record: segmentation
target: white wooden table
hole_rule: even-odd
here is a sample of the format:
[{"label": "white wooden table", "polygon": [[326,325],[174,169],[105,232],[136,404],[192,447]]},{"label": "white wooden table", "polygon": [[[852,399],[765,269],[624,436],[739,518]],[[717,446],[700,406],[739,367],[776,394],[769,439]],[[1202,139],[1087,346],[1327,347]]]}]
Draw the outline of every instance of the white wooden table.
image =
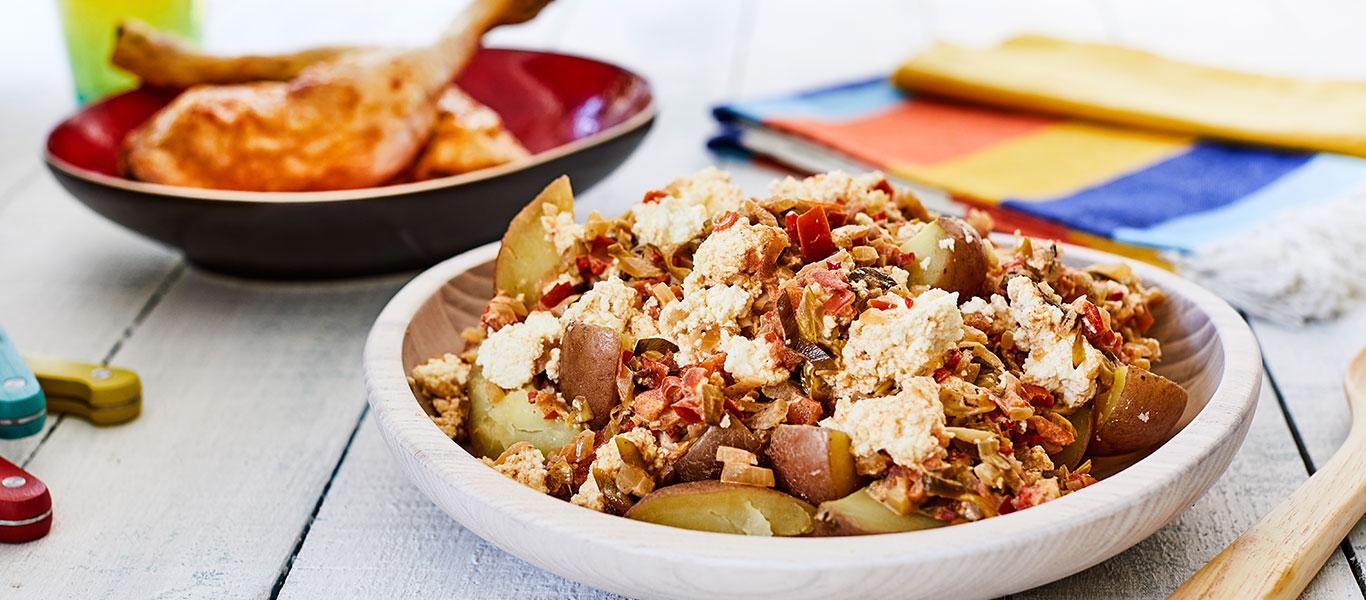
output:
[{"label": "white wooden table", "polygon": [[[129,366],[142,373],[146,412],[129,425],[98,429],[78,419],[51,418],[41,436],[0,444],[0,454],[44,478],[54,492],[56,522],[50,537],[26,545],[0,546],[0,598],[68,598],[598,597],[598,592],[526,565],[458,527],[405,481],[367,417],[359,367],[362,339],[381,306],[412,274],[328,283],[265,283],[228,278],[188,268],[176,254],[101,220],[65,194],[38,162],[44,133],[73,105],[53,2],[7,2],[0,34],[0,319],[24,350]],[[1193,3],[1176,0],[932,0],[835,3],[787,0],[692,0],[682,3],[561,0],[533,24],[495,33],[490,44],[547,48],[607,58],[638,70],[653,79],[663,111],[654,131],[633,159],[582,198],[583,207],[615,214],[646,189],[716,161],[704,151],[709,106],[724,99],[781,92],[885,72],[901,57],[937,37],[984,42],[1025,29],[1122,42],[1200,60],[1277,73],[1366,77],[1366,4],[1261,0]],[[1366,343],[1366,309],[1335,322],[1301,329],[1253,321],[1269,370],[1261,406],[1245,445],[1221,482],[1179,519],[1140,545],[1101,565],[1022,597],[1154,597],[1168,592],[1296,487],[1345,437],[1347,420],[1340,380],[1350,353]],[[268,50],[324,42],[415,43],[433,34],[460,3],[437,0],[374,2],[210,0],[205,44],[218,50]],[[1307,591],[1314,598],[1362,598],[1366,530],[1360,525]],[[725,164],[748,189],[759,189],[773,174],[748,165]]]}]

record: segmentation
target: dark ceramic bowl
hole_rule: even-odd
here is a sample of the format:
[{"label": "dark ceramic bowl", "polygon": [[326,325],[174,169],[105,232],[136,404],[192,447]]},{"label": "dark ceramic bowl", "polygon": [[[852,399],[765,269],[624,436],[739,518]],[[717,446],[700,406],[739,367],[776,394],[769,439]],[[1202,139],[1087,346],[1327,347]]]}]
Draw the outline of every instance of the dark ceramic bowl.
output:
[{"label": "dark ceramic bowl", "polygon": [[650,86],[642,77],[614,65],[575,56],[524,50],[488,49],[480,51],[456,81],[465,91],[500,114],[509,130],[534,154],[528,159],[456,176],[370,188],[320,192],[250,192],[202,189],[137,182],[121,176],[116,169],[118,150],[125,135],[170,101],[176,93],[139,89],[92,104],[58,125],[47,140],[46,162],[61,184],[92,210],[134,231],[183,250],[189,262],[211,270],[252,277],[295,278],[354,276],[422,267],[500,237],[513,215],[552,179],[566,173],[578,191],[595,184],[628,157],[649,130],[656,111]]}]

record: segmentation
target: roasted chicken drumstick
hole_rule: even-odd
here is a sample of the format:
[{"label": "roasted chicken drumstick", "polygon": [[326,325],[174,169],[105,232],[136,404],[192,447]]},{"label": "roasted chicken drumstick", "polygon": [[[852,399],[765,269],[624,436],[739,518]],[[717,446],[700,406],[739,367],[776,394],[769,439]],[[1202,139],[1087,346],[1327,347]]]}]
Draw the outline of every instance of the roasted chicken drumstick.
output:
[{"label": "roasted chicken drumstick", "polygon": [[384,184],[410,164],[432,131],[439,97],[476,50],[481,35],[495,26],[523,22],[535,16],[550,0],[475,0],[433,46],[403,51],[381,50],[341,53],[334,58],[306,66],[292,80],[190,88],[124,140],[123,168],[136,179],[179,186],[258,191],[301,191],[355,188]]}]

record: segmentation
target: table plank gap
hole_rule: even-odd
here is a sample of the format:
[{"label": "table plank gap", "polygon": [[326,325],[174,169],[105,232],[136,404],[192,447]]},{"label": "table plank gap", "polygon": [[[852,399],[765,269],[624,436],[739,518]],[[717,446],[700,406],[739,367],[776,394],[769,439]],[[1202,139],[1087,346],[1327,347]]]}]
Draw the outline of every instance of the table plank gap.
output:
[{"label": "table plank gap", "polygon": [[295,560],[303,546],[329,492],[349,454],[357,435],[369,412],[368,402],[362,409],[350,434],[327,480],[319,494],[311,514],[305,523],[296,543],[272,588],[270,596],[272,600],[278,598],[293,566]]}]

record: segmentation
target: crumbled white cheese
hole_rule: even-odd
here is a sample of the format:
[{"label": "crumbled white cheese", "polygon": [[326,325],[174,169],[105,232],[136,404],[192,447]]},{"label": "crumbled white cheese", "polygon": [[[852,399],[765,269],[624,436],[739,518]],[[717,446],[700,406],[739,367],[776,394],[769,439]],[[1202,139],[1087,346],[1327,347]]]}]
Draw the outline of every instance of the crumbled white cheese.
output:
[{"label": "crumbled white cheese", "polygon": [[707,208],[701,204],[694,204],[672,196],[666,196],[656,202],[641,203],[631,208],[635,221],[632,229],[640,242],[650,244],[667,252],[685,243],[703,232],[707,218]]},{"label": "crumbled white cheese", "polygon": [[915,466],[930,458],[942,455],[944,451],[939,438],[943,431],[945,416],[939,398],[938,385],[929,377],[915,377],[902,382],[902,390],[895,395],[865,398],[857,401],[838,399],[834,415],[820,422],[822,426],[843,431],[851,437],[854,455],[868,459],[882,450],[898,465]]},{"label": "crumbled white cheese", "polygon": [[565,310],[560,320],[565,326],[574,321],[604,327],[622,334],[635,309],[636,290],[624,284],[622,280],[616,277],[611,277],[598,282]]},{"label": "crumbled white cheese", "polygon": [[548,493],[548,488],[546,482],[549,472],[545,465],[546,459],[542,452],[532,444],[528,442],[519,442],[508,447],[495,461],[484,457],[483,462],[500,473],[541,493]]},{"label": "crumbled white cheese", "polygon": [[732,183],[729,174],[714,167],[708,167],[690,176],[677,179],[667,186],[666,191],[684,202],[705,207],[707,217],[713,217],[727,211],[737,211],[745,198],[741,189]]},{"label": "crumbled white cheese", "polygon": [[[1040,386],[1059,394],[1064,404],[1069,407],[1079,406],[1094,397],[1098,386],[1096,380],[1103,363],[1103,355],[1077,332],[1063,329],[1064,310],[1047,302],[1039,288],[1029,279],[1023,276],[1016,276],[1007,283],[1010,313],[1020,328],[1015,336],[1017,345],[1030,352],[1023,365],[1022,381]],[[1074,349],[1079,343],[1084,355],[1079,364],[1074,366]]]},{"label": "crumbled white cheese", "polygon": [[417,389],[430,398],[455,398],[464,396],[464,389],[468,381],[472,366],[454,354],[446,353],[442,357],[433,358],[422,364],[414,367],[411,372],[411,379]]},{"label": "crumbled white cheese", "polygon": [[735,380],[762,385],[772,385],[788,379],[790,371],[779,366],[776,358],[775,347],[765,339],[751,339],[736,335],[722,342],[721,348],[726,354],[724,369],[732,375]]},{"label": "crumbled white cheese", "polygon": [[879,269],[885,274],[891,277],[896,283],[896,284],[904,287],[907,286],[910,274],[904,269],[894,266],[886,266]]},{"label": "crumbled white cheese", "polygon": [[957,307],[957,293],[949,293],[939,289],[929,289],[915,298],[911,307],[907,308],[899,302],[891,309],[868,309],[850,327],[848,340],[842,352],[843,368],[831,380],[837,395],[847,398],[871,394],[885,381],[903,382],[915,376],[928,374],[941,365],[945,353],[963,338],[963,321]]},{"label": "crumbled white cheese", "polygon": [[773,263],[787,242],[786,234],[780,228],[759,224],[750,224],[747,218],[741,217],[738,221],[725,229],[712,232],[700,245],[693,256],[694,268],[684,282],[685,289],[691,290],[706,286],[753,282],[755,273],[765,265]]},{"label": "crumbled white cheese", "polygon": [[955,239],[951,237],[946,237],[941,239],[938,243],[939,248],[946,250],[952,251],[955,247]]},{"label": "crumbled white cheese", "polygon": [[887,179],[881,172],[870,172],[855,176],[839,171],[832,171],[811,176],[801,180],[790,177],[772,183],[769,188],[769,197],[819,202],[858,202],[865,205],[886,203],[891,199],[884,190],[873,188]]},{"label": "crumbled white cheese", "polygon": [[538,365],[550,346],[557,344],[564,330],[559,320],[549,312],[539,311],[530,314],[524,322],[506,326],[494,332],[479,346],[476,361],[486,379],[504,389],[515,389],[527,384],[539,370]]},{"label": "crumbled white cheese", "polygon": [[687,292],[682,300],[671,302],[662,309],[658,323],[661,333],[680,348],[675,357],[680,366],[696,363],[714,351],[725,335],[732,335],[739,332],[739,319],[749,312],[753,295],[746,289],[738,285],[719,285]]},{"label": "crumbled white cheese", "polygon": [[552,348],[548,355],[545,366],[545,371],[548,378],[552,381],[558,383],[560,378],[560,362],[561,352],[559,348]]},{"label": "crumbled white cheese", "polygon": [[566,253],[584,236],[584,226],[575,222],[573,213],[566,211],[541,216],[541,225],[555,246],[557,251],[562,254]]}]

